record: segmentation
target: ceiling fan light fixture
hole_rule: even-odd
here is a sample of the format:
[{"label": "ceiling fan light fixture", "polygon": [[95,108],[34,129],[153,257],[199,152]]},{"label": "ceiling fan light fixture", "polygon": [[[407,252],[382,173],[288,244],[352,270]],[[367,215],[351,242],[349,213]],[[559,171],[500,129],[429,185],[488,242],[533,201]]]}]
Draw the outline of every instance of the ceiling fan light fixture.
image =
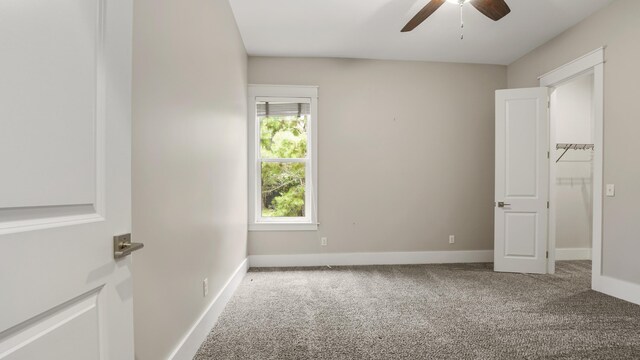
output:
[{"label": "ceiling fan light fixture", "polygon": [[447,2],[459,5],[462,5],[471,1],[472,0],[446,0]]}]

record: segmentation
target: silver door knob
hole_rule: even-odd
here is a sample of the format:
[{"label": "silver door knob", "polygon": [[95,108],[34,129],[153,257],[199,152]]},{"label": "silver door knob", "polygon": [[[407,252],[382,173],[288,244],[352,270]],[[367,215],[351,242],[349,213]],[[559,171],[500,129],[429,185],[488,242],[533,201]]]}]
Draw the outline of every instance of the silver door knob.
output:
[{"label": "silver door knob", "polygon": [[122,235],[114,236],[114,259],[119,259],[125,257],[129,255],[134,251],[138,250],[144,247],[144,243],[131,243],[131,234],[124,234]]},{"label": "silver door knob", "polygon": [[503,207],[508,206],[512,205],[504,202],[498,202],[498,207],[501,208],[505,208]]}]

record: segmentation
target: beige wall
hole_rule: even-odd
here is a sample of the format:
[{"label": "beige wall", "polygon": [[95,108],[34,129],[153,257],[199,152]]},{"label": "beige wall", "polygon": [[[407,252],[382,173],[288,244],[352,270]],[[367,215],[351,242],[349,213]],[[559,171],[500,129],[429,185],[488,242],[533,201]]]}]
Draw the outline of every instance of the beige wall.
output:
[{"label": "beige wall", "polygon": [[508,79],[510,88],[538,86],[537,77],[600,46],[605,46],[605,86],[604,183],[615,183],[617,192],[614,198],[604,197],[603,242],[603,274],[640,284],[640,263],[636,258],[640,251],[640,186],[640,168],[637,161],[640,151],[637,146],[640,129],[638,118],[640,103],[634,96],[640,76],[640,47],[637,42],[640,37],[640,0],[617,0],[607,7],[512,64],[508,68]]},{"label": "beige wall", "polygon": [[[133,233],[136,241],[145,242],[145,248],[134,255],[134,299],[136,360],[153,360],[166,358],[210,303],[246,255],[246,83],[247,57],[227,0],[200,1],[136,0],[134,12],[133,149]],[[202,296],[202,280],[209,277],[209,296]]]},{"label": "beige wall", "polygon": [[[249,232],[249,254],[298,254],[302,253],[467,250],[493,249],[494,134],[494,90],[506,87],[506,67],[498,66],[365,60],[249,57],[249,83],[319,85],[319,181],[319,214],[320,230],[316,232]],[[320,247],[320,236],[328,236],[328,246]],[[447,242],[450,234],[456,235],[456,243],[451,245]]]}]

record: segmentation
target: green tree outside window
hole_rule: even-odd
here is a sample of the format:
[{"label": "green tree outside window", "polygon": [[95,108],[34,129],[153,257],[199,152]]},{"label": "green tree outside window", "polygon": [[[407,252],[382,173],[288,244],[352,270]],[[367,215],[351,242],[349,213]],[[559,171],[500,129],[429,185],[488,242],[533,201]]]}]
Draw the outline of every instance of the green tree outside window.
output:
[{"label": "green tree outside window", "polygon": [[[305,217],[305,162],[262,162],[261,169],[261,177],[262,187],[261,191],[262,217]],[[260,151],[262,159],[304,159],[307,155],[307,135],[308,115],[300,116],[268,116],[260,119]]]}]

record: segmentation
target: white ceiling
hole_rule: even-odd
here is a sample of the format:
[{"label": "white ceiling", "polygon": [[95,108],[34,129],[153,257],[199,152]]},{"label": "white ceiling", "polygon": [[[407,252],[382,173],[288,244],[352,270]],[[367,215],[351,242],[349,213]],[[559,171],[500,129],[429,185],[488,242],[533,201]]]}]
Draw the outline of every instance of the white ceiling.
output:
[{"label": "white ceiling", "polygon": [[613,0],[506,0],[512,10],[510,14],[497,22],[488,19],[469,4],[464,5],[463,12],[465,23],[465,40],[460,40],[460,13],[457,4],[445,3],[430,17],[412,32],[401,33],[400,29],[430,0],[230,0],[241,33],[249,55],[262,56],[329,57],[410,60],[497,64],[509,64],[611,2]]}]

